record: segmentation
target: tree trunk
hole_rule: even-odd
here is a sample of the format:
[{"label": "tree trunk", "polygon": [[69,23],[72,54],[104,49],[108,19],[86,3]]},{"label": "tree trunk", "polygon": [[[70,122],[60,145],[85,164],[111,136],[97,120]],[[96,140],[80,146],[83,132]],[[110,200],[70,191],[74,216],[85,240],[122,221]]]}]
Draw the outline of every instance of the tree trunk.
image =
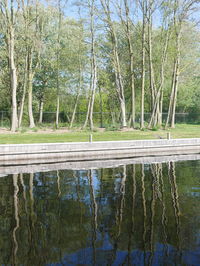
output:
[{"label": "tree trunk", "polygon": [[121,69],[119,61],[119,56],[117,50],[118,50],[117,45],[117,41],[114,30],[113,33],[113,42],[112,40],[113,47],[114,63],[115,77],[116,87],[118,95],[119,103],[120,103],[121,115],[121,124],[122,128],[127,126],[126,117],[126,107],[124,94],[124,90],[122,78],[121,73]]},{"label": "tree trunk", "polygon": [[29,126],[30,128],[34,128],[35,126],[34,118],[33,116],[32,101],[33,97],[32,92],[32,73],[29,73],[28,82],[28,106],[29,122]]},{"label": "tree trunk", "polygon": [[90,7],[90,25],[91,43],[91,73],[90,86],[90,90],[91,94],[89,99],[88,110],[86,117],[85,123],[83,127],[84,129],[87,125],[88,119],[89,119],[90,130],[93,130],[94,127],[93,122],[93,113],[95,97],[96,90],[97,84],[97,65],[96,61],[95,40],[95,34],[94,15],[94,0],[91,0]]},{"label": "tree trunk", "polygon": [[125,21],[126,27],[126,32],[128,44],[129,52],[130,66],[130,70],[131,94],[131,111],[130,122],[130,126],[134,128],[135,126],[135,87],[134,66],[134,60],[132,42],[131,37],[130,24],[130,20],[129,13],[130,13],[127,0],[124,0],[125,9],[126,17],[126,23]]},{"label": "tree trunk", "polygon": [[170,100],[167,119],[165,127],[168,127],[169,123],[172,129],[173,128],[175,127],[175,114],[177,97],[178,85],[179,78],[180,72],[179,74],[180,62],[180,38],[181,34],[179,31],[177,38],[176,45],[177,50],[176,57],[174,62],[173,75],[172,82],[172,86]]},{"label": "tree trunk", "polygon": [[11,131],[14,132],[15,132],[18,126],[17,107],[17,101],[16,97],[17,91],[17,76],[15,63],[14,56],[14,30],[12,25],[10,25],[8,43],[9,56],[10,72],[10,77],[12,96],[12,110],[11,127]]},{"label": "tree trunk", "polygon": [[90,103],[89,119],[90,128],[92,131],[94,127],[93,122],[93,115],[94,103],[96,90],[97,82],[97,74],[96,59],[94,54],[93,57],[93,68],[94,66],[93,72],[93,76],[94,74],[92,81],[93,81],[92,86],[91,105]]},{"label": "tree trunk", "polygon": [[43,109],[44,103],[43,99],[40,100],[39,111],[39,123],[42,124],[43,120]]},{"label": "tree trunk", "polygon": [[122,121],[122,125],[123,129],[125,127],[127,127],[126,116],[126,112],[125,99],[120,99],[121,113]]},{"label": "tree trunk", "polygon": [[160,111],[158,121],[158,125],[161,126],[163,122],[162,115],[163,117],[163,88],[161,91],[160,101],[159,106],[160,104]]},{"label": "tree trunk", "polygon": [[113,54],[113,62],[115,74],[115,78],[116,88],[117,93],[120,104],[121,114],[122,119],[121,120],[121,124],[122,128],[126,127],[127,126],[126,117],[126,106],[124,92],[124,88],[122,79],[122,75],[121,70],[119,57],[118,50],[118,43],[117,38],[112,19],[110,13],[111,15],[110,9],[109,2],[105,2],[105,0],[101,0],[101,3],[105,14],[107,19],[106,18],[106,22],[108,26],[111,38]]},{"label": "tree trunk", "polygon": [[23,87],[23,93],[20,104],[19,111],[19,116],[18,125],[19,129],[21,127],[23,115],[24,107],[26,92],[26,88],[27,84],[24,84]]},{"label": "tree trunk", "polygon": [[173,72],[172,78],[171,91],[170,99],[169,104],[167,118],[165,126],[165,128],[167,128],[171,119],[172,114],[172,110],[174,95],[175,78],[176,68],[176,66],[177,62],[175,59],[174,63]]},{"label": "tree trunk", "polygon": [[59,126],[59,120],[60,104],[60,85],[59,72],[60,50],[60,42],[61,26],[62,15],[61,6],[61,0],[58,0],[58,27],[57,44],[57,52],[56,56],[57,64],[57,85],[57,95],[56,112],[56,126],[57,130]]},{"label": "tree trunk", "polygon": [[164,78],[164,74],[165,66],[167,55],[167,51],[169,40],[170,33],[168,28],[168,30],[167,31],[164,45],[162,55],[160,75],[160,83],[158,89],[154,86],[155,90],[154,99],[154,105],[152,111],[151,117],[149,123],[148,128],[154,127],[158,125],[161,126],[162,124],[162,110],[163,94]]},{"label": "tree trunk", "polygon": [[145,49],[146,33],[145,34],[146,26],[146,1],[144,1],[143,4],[142,8],[143,10],[143,17],[142,34],[142,76],[141,93],[141,112],[140,125],[140,129],[143,129],[144,127],[144,103],[145,85],[145,53],[146,55]]},{"label": "tree trunk", "polygon": [[80,57],[80,44],[79,47],[79,85],[77,94],[75,102],[75,104],[73,112],[70,123],[70,127],[68,128],[72,128],[75,118],[77,108],[80,95],[81,89],[83,84],[82,69],[82,63]]},{"label": "tree trunk", "polygon": [[[175,48],[176,48],[175,53],[174,66],[173,73],[172,86],[170,100],[168,111],[168,114],[165,128],[166,127],[167,127],[169,123],[172,129],[173,128],[175,127],[175,116],[176,106],[177,96],[178,86],[180,71],[180,41],[182,30],[182,25],[184,18],[184,16],[181,18],[178,13],[177,10],[177,9],[179,6],[178,1],[175,1],[176,5],[174,8],[174,18],[173,16],[174,22],[174,28],[176,45]],[[188,8],[186,4],[185,10],[184,10],[182,15],[185,15],[186,15],[188,11],[192,4],[193,3],[188,3]],[[171,122],[170,120],[171,117]]]},{"label": "tree trunk", "polygon": [[155,94],[156,96],[155,87],[155,83],[154,72],[152,58],[152,10],[151,8],[152,2],[151,0],[149,1],[148,14],[148,45],[149,63],[149,76],[150,80],[151,98],[151,109],[153,112],[153,108],[155,103]]},{"label": "tree trunk", "polygon": [[23,115],[24,107],[25,99],[26,95],[27,81],[27,61],[28,57],[26,54],[25,63],[24,76],[23,89],[23,93],[20,104],[19,112],[19,116],[18,127],[21,127]]},{"label": "tree trunk", "polygon": [[91,102],[91,95],[89,95],[88,100],[88,106],[86,116],[85,122],[83,126],[83,129],[85,129],[87,125],[89,117],[90,106]]},{"label": "tree trunk", "polygon": [[57,99],[56,110],[56,126],[57,130],[59,126],[59,117],[60,103],[60,97],[61,96],[57,95]]},{"label": "tree trunk", "polygon": [[70,123],[70,127],[69,128],[71,129],[73,125],[75,118],[75,116],[77,108],[79,98],[80,94],[80,91],[78,91],[75,102],[75,104],[73,112]]},{"label": "tree trunk", "polygon": [[33,77],[34,75],[32,71],[32,51],[33,50],[29,49],[28,54],[28,78],[27,82],[28,88],[28,107],[29,123],[29,127],[34,129],[35,125],[33,114],[33,108],[32,103],[33,97],[32,93],[33,85]]},{"label": "tree trunk", "polygon": [[102,90],[100,86],[99,85],[99,90],[100,104],[100,127],[103,128],[103,105],[102,94]]},{"label": "tree trunk", "polygon": [[175,115],[176,109],[177,95],[179,79],[180,72],[179,74],[180,62],[180,32],[179,35],[177,37],[177,57],[176,70],[175,75],[174,92],[174,96],[172,108],[172,113],[171,128],[175,128]]}]

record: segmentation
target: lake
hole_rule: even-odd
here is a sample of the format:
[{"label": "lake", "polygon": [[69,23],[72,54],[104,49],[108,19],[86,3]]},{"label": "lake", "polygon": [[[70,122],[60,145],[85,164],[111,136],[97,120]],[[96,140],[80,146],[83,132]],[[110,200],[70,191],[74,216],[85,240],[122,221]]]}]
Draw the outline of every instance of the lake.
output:
[{"label": "lake", "polygon": [[82,170],[60,170],[45,172],[17,174],[0,177],[0,263],[4,265],[200,265],[200,160],[189,161],[169,162],[164,163],[123,165],[113,168]]}]

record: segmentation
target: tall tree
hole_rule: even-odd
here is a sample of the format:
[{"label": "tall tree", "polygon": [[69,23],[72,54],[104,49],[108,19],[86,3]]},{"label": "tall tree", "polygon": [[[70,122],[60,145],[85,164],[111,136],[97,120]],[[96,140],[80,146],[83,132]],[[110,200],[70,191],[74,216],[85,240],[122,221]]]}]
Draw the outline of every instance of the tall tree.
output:
[{"label": "tall tree", "polygon": [[17,77],[17,71],[15,61],[15,38],[16,18],[16,10],[14,9],[14,5],[17,4],[14,0],[10,0],[10,1],[6,0],[2,0],[0,3],[1,12],[2,14],[3,20],[6,26],[6,35],[5,35],[7,47],[9,65],[11,94],[12,94],[11,98],[12,103],[11,130],[11,131],[15,132],[18,126],[17,105],[17,82],[18,84]]},{"label": "tall tree", "polygon": [[59,121],[60,103],[60,41],[62,17],[61,2],[61,0],[58,0],[57,4],[58,12],[58,24],[57,41],[56,58],[57,76],[56,83],[57,91],[57,95],[56,112],[56,128],[60,127],[59,126]]},{"label": "tall tree", "polygon": [[[160,57],[161,58],[160,65],[160,71],[158,71],[157,77],[155,81],[155,70],[153,61],[152,40],[152,15],[156,8],[154,1],[150,1],[148,9],[148,44],[149,66],[150,85],[151,93],[151,116],[148,127],[150,128],[152,127],[161,126],[162,124],[162,116],[163,88],[164,84],[165,72],[167,56],[169,41],[171,30],[170,12],[167,10],[163,11],[168,15],[163,17],[163,22],[160,35],[161,39],[160,44],[160,48],[161,52]],[[166,10],[165,6],[164,7]]]},{"label": "tall tree", "polygon": [[134,64],[133,41],[131,29],[132,22],[130,16],[130,1],[126,0],[123,0],[124,10],[125,16],[123,16],[123,8],[119,5],[118,4],[119,13],[121,20],[122,24],[124,27],[126,37],[128,45],[129,57],[129,72],[131,92],[131,109],[130,124],[134,129],[135,125],[135,117],[136,113],[135,108],[136,110],[135,101],[135,85],[134,68]]},{"label": "tall tree", "polygon": [[118,47],[118,41],[114,23],[111,16],[110,4],[110,0],[101,0],[101,3],[105,17],[105,22],[109,31],[112,47],[113,60],[113,65],[115,74],[115,78],[116,88],[117,93],[120,104],[121,115],[122,119],[121,123],[122,127],[126,127],[127,126],[126,115],[126,104],[125,99],[124,88],[120,63]]},{"label": "tall tree", "polygon": [[172,77],[171,92],[168,110],[168,113],[166,122],[165,127],[168,127],[169,124],[171,128],[175,128],[175,116],[177,99],[177,95],[179,82],[180,72],[181,50],[181,40],[183,25],[185,21],[193,10],[194,10],[195,6],[199,1],[193,0],[188,0],[182,1],[178,0],[174,0],[174,1],[172,5],[173,17],[173,24],[175,43],[175,50],[174,57],[173,70]]},{"label": "tall tree", "polygon": [[144,127],[144,106],[145,88],[145,62],[146,50],[145,46],[146,42],[146,33],[147,15],[147,0],[142,0],[140,2],[142,13],[143,20],[142,21],[142,60],[141,81],[141,96],[140,113],[140,128],[143,129]]},{"label": "tall tree", "polygon": [[89,118],[89,122],[90,128],[92,131],[94,127],[93,120],[93,112],[94,106],[95,96],[97,85],[97,70],[96,53],[96,49],[95,30],[95,12],[94,14],[95,8],[95,0],[89,0],[88,3],[89,10],[90,14],[90,25],[91,45],[91,68],[90,87],[90,93],[88,107],[86,118],[83,128],[84,128],[87,126],[88,120]]}]

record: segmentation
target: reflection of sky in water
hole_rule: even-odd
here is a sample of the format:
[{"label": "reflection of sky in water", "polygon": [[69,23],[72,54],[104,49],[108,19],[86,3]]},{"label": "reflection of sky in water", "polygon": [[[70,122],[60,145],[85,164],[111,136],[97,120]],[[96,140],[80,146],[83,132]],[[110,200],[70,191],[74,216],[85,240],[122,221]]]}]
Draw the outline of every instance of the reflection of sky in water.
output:
[{"label": "reflection of sky in water", "polygon": [[[112,262],[112,266],[124,265],[128,265],[128,260],[133,265],[141,266],[146,265],[160,266],[165,265],[186,265],[199,266],[200,258],[200,249],[193,251],[179,251],[172,246],[168,245],[164,245],[160,243],[156,243],[156,248],[153,255],[148,251],[145,252],[140,250],[136,249],[130,252],[120,250],[116,252],[114,259]],[[92,247],[80,250],[77,252],[69,255],[65,254],[62,259],[62,261],[54,264],[47,264],[50,265],[94,265],[94,251]],[[109,265],[104,261],[111,261],[112,256],[111,255],[115,248],[109,243],[105,243],[105,245],[100,248],[97,248],[95,252],[99,255],[96,256],[96,265]]]},{"label": "reflection of sky in water", "polygon": [[195,197],[200,197],[200,187],[192,187],[188,193],[190,196]]}]

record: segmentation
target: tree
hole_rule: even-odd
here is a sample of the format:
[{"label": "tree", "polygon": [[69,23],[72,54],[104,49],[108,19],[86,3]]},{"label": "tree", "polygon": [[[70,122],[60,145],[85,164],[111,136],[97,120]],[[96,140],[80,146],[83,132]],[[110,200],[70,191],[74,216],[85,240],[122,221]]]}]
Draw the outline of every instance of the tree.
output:
[{"label": "tree", "polygon": [[177,99],[178,86],[179,82],[180,71],[181,49],[181,40],[183,25],[184,21],[188,18],[188,16],[192,10],[193,11],[195,4],[199,2],[195,0],[186,0],[182,2],[182,1],[175,0],[173,3],[172,7],[173,13],[173,26],[174,30],[175,46],[174,63],[173,68],[172,79],[171,92],[168,110],[168,114],[165,126],[166,128],[170,123],[170,127],[173,128],[175,127],[175,115]]},{"label": "tree", "polygon": [[14,8],[15,1],[13,0],[7,1],[9,0],[2,0],[0,3],[1,12],[3,19],[4,22],[6,26],[6,31],[5,36],[7,47],[10,75],[10,82],[12,97],[11,95],[12,103],[12,108],[11,127],[11,131],[15,132],[18,126],[17,105],[17,72],[15,62],[15,36],[16,20],[17,16],[16,11]]},{"label": "tree", "polygon": [[135,125],[135,108],[136,110],[135,101],[135,86],[134,67],[134,61],[133,44],[131,26],[132,22],[130,18],[130,1],[126,0],[123,0],[123,3],[125,16],[123,16],[123,6],[122,8],[119,4],[118,6],[119,14],[121,21],[122,25],[123,25],[127,41],[128,45],[129,57],[129,75],[130,79],[131,95],[131,107],[130,124],[134,129]]},{"label": "tree", "polygon": [[140,3],[142,11],[143,20],[142,21],[142,70],[141,77],[142,75],[141,84],[141,100],[140,113],[141,111],[140,118],[140,128],[143,129],[144,127],[144,106],[145,88],[145,59],[146,51],[145,47],[146,37],[146,33],[147,15],[147,1],[145,0],[141,0]]},{"label": "tree", "polygon": [[90,57],[91,63],[91,68],[90,87],[90,93],[88,107],[86,118],[83,128],[84,128],[87,126],[88,120],[89,119],[90,128],[92,131],[94,127],[93,122],[93,113],[95,96],[97,84],[97,70],[96,53],[96,49],[95,30],[95,25],[94,23],[95,19],[94,15],[95,7],[95,0],[89,0],[88,3],[90,15],[90,25],[91,45],[91,59]]},{"label": "tree", "polygon": [[126,115],[126,107],[124,91],[124,87],[122,77],[121,69],[118,51],[118,42],[115,28],[114,23],[111,17],[110,2],[110,0],[101,0],[101,3],[105,17],[105,22],[108,28],[110,36],[112,47],[113,58],[112,58],[115,75],[116,90],[120,104],[120,107],[122,119],[121,123],[122,127],[126,127],[127,126]]}]

